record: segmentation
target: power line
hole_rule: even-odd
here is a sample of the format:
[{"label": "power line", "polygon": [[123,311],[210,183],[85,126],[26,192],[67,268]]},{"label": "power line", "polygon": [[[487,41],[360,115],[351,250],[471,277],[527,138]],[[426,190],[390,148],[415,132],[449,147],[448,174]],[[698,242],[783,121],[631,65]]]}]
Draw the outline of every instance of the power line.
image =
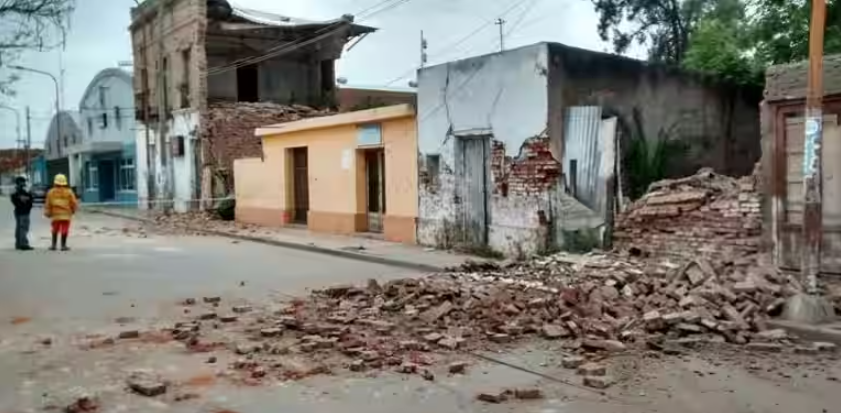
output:
[{"label": "power line", "polygon": [[[446,49],[434,54],[439,57],[449,51],[451,51],[468,40],[493,24],[494,24],[494,20],[485,20],[485,22],[477,27],[466,35],[444,48]],[[396,78],[386,83],[385,86],[389,86],[399,81],[416,72],[418,68],[413,68]],[[504,10],[501,14],[502,17],[506,15],[524,3],[527,0],[520,0],[514,2],[510,7]]]}]

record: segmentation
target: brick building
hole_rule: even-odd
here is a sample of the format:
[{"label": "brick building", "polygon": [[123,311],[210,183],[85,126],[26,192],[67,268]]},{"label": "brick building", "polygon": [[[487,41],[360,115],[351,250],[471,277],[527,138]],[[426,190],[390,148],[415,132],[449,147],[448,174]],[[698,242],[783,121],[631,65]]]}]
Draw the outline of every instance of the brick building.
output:
[{"label": "brick building", "polygon": [[663,137],[683,144],[683,156],[669,164],[669,175],[675,177],[690,175],[706,165],[723,174],[748,175],[760,155],[758,118],[759,90],[741,88],[698,75],[619,56],[579,49],[559,44],[543,43],[420,69],[418,77],[419,206],[418,243],[447,247],[463,244],[496,250],[513,256],[561,248],[579,238],[605,239],[605,229],[610,229],[616,183],[632,171],[615,167],[633,131],[648,141]]},{"label": "brick building", "polygon": [[216,110],[233,119],[237,119],[238,102],[264,103],[260,118],[240,125],[245,134],[233,134],[250,138],[254,127],[281,121],[290,105],[332,106],[335,96],[334,64],[350,39],[372,32],[373,28],[353,24],[351,15],[327,21],[311,21],[235,7],[223,0],[147,0],[131,10],[131,31],[133,51],[136,118],[140,124],[137,135],[138,195],[140,206],[146,206],[148,200],[171,200],[176,211],[184,211],[196,206],[195,200],[209,198],[221,191],[214,187],[214,177],[228,169],[232,159],[241,155],[222,153],[211,156],[211,148],[230,136],[214,135],[206,120],[209,112]]}]

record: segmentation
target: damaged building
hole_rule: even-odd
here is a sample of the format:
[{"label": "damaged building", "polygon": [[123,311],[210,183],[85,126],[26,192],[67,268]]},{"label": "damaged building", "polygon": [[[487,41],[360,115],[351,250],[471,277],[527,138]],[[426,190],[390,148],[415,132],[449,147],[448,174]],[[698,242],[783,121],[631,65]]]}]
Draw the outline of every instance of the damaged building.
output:
[{"label": "damaged building", "polygon": [[737,87],[703,77],[619,56],[583,50],[559,44],[543,43],[420,69],[418,79],[419,203],[417,239],[422,244],[443,247],[489,248],[507,255],[528,255],[582,243],[601,242],[611,226],[616,202],[620,202],[629,189],[622,186],[632,172],[623,166],[624,149],[633,138],[653,142],[663,138],[682,149],[670,159],[667,176],[687,176],[704,166],[729,175],[748,175],[760,155],[758,113],[761,90]]},{"label": "damaged building", "polygon": [[335,63],[348,42],[372,32],[376,29],[355,24],[351,15],[325,21],[311,21],[235,7],[223,0],[149,0],[132,9],[131,33],[133,46],[136,119],[140,124],[137,132],[138,198],[141,207],[172,206],[177,211],[185,211],[200,206],[199,199],[208,200],[231,193],[233,159],[260,155],[259,139],[253,136],[254,127],[323,114],[319,109],[333,107],[335,98]]}]

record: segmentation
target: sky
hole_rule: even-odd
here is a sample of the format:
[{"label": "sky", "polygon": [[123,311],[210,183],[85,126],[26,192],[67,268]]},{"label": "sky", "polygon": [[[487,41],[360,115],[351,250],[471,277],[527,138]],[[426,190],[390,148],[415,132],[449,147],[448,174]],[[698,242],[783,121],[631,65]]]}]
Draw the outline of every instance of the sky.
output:
[{"label": "sky", "polygon": [[[421,30],[428,41],[428,65],[499,51],[499,28],[493,21],[500,16],[504,19],[505,47],[512,48],[544,41],[552,41],[598,51],[608,51],[609,46],[600,40],[596,30],[597,17],[590,0],[400,0],[396,6],[380,13],[359,13],[383,2],[377,0],[232,0],[233,5],[307,19],[333,19],[345,14],[359,15],[356,22],[379,28],[344,55],[337,65],[337,76],[347,79],[348,85],[406,87],[420,61],[419,40]],[[131,60],[131,46],[128,28],[134,0],[77,0],[64,50],[25,53],[17,64],[50,72],[61,78],[62,109],[76,109],[87,85],[100,70]],[[54,112],[54,86],[49,77],[21,72],[21,79],[14,85],[16,97],[0,97],[0,103],[19,109],[22,117],[21,134],[26,135],[24,108],[28,105],[32,113],[31,130],[33,147],[43,147],[47,127]],[[0,109],[0,148],[15,147],[15,113]]]}]

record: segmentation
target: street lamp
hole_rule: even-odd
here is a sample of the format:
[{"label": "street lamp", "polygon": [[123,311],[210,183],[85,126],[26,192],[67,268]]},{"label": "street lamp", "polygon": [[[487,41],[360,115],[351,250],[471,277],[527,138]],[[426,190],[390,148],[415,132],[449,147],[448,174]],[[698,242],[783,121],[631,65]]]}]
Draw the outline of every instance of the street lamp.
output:
[{"label": "street lamp", "polygon": [[[9,68],[15,70],[24,71],[39,74],[50,77],[54,83],[55,89],[55,99],[56,121],[57,140],[60,142],[62,138],[61,117],[60,88],[58,79],[55,76],[48,72],[40,70],[17,65],[10,65]],[[29,162],[27,162],[27,173],[29,173]],[[27,159],[29,159],[28,153],[29,149],[27,146]]]}]

